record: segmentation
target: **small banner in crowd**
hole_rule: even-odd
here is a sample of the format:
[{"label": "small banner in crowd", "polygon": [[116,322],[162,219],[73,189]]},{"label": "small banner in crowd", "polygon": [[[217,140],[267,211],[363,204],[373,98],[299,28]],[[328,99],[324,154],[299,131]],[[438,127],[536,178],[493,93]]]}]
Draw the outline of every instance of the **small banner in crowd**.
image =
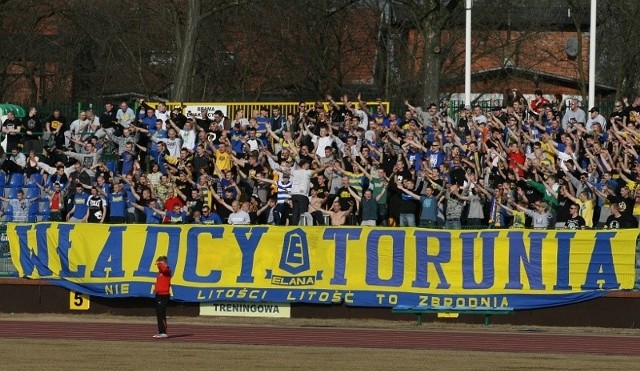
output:
[{"label": "small banner in crowd", "polygon": [[105,297],[152,297],[156,275],[155,260],[160,255],[166,255],[174,273],[172,281],[172,299],[190,302],[244,302],[294,303],[298,302],[380,307],[473,307],[529,309],[562,305],[592,299],[614,290],[632,289],[635,281],[635,253],[638,230],[600,231],[542,230],[433,230],[414,228],[236,226],[174,225],[112,225],[56,223],[10,224],[8,230],[12,260],[22,278],[45,279],[79,293]]}]

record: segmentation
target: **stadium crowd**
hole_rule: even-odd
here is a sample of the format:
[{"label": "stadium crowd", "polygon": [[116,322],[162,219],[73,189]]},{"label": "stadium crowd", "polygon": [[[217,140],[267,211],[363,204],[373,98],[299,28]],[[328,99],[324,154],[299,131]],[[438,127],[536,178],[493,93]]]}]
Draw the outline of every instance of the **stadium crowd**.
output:
[{"label": "stadium crowd", "polygon": [[260,109],[246,115],[241,109],[228,119],[221,111],[184,114],[179,108],[170,110],[162,102],[153,107],[141,99],[137,113],[124,101],[117,108],[108,102],[100,115],[84,110],[70,123],[56,110],[43,120],[34,107],[22,120],[10,113],[1,126],[6,139],[6,153],[1,154],[1,181],[8,191],[0,199],[6,203],[4,212],[14,221],[44,220],[98,223],[165,223],[408,226],[436,228],[637,228],[640,210],[640,98],[615,102],[615,110],[604,117],[595,106],[585,113],[574,98],[567,102],[557,95],[549,99],[538,89],[530,102],[517,89],[508,90],[502,103],[485,112],[481,107],[460,106],[451,118],[448,101],[422,108],[405,101],[405,112],[386,112],[382,102],[368,106],[359,96],[353,102],[345,95],[337,101],[327,95],[328,105],[299,103],[297,113],[283,115],[278,107]]}]

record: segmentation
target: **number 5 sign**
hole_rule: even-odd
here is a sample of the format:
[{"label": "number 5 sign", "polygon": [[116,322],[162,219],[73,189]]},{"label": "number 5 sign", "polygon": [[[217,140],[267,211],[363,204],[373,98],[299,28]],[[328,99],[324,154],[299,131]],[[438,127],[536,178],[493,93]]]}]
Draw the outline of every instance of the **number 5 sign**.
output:
[{"label": "number 5 sign", "polygon": [[70,300],[69,304],[70,306],[70,310],[89,310],[90,306],[90,299],[89,295],[82,294],[74,291],[70,291]]}]

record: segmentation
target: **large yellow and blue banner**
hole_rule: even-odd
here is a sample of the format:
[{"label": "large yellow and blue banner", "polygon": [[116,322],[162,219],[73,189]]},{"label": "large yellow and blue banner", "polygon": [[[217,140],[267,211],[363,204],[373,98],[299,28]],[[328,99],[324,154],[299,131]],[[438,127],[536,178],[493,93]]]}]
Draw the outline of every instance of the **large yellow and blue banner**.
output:
[{"label": "large yellow and blue banner", "polygon": [[12,260],[22,278],[46,279],[80,293],[106,297],[149,297],[153,295],[156,274],[155,259],[166,254],[173,270],[172,298],[179,301],[198,302],[226,301],[336,303],[358,306],[461,307],[509,307],[517,310],[555,306],[592,299],[612,290],[632,289],[635,281],[635,255],[637,230],[600,231],[510,230],[432,230],[413,228],[337,227],[218,226],[194,225],[113,225],[51,223],[11,224],[8,229]]}]

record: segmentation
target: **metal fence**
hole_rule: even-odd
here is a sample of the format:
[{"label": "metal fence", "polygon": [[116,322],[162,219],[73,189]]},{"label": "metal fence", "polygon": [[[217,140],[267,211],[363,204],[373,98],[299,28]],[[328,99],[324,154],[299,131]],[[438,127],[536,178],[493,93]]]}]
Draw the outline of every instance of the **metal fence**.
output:
[{"label": "metal fence", "polygon": [[[104,102],[95,101],[97,102],[70,102],[50,103],[38,105],[36,107],[41,118],[45,119],[56,109],[60,110],[62,114],[70,122],[78,118],[80,111],[92,109],[98,117],[103,111]],[[233,119],[237,110],[243,109],[245,113],[245,117],[250,117],[252,111],[267,107],[270,113],[274,107],[278,107],[285,116],[289,113],[296,113],[298,109],[298,102],[290,102],[215,102],[216,105],[222,105],[227,106],[227,116]],[[402,117],[406,107],[402,101],[384,101],[382,103],[386,111],[395,113]],[[502,105],[502,99],[492,100],[479,100],[474,102],[474,105],[478,105],[482,107],[483,111],[490,111],[495,105]],[[605,117],[614,110],[614,103],[609,101],[597,103],[600,111]],[[464,101],[456,100],[451,100],[447,109],[450,117],[453,117],[457,111],[459,106],[464,104]],[[178,102],[166,102],[168,108],[181,107],[186,105],[196,103]],[[579,105],[583,110],[588,111],[591,107],[587,107],[587,102],[579,101]],[[366,103],[369,109],[374,109],[378,102],[371,101]],[[136,112],[139,105],[138,101],[131,101],[130,105]],[[329,102],[320,102],[327,108],[329,108]],[[314,102],[305,102],[308,107],[316,103]],[[147,102],[155,107],[156,102]],[[338,105],[343,105],[339,101]]]},{"label": "metal fence", "polygon": [[6,224],[0,224],[0,277],[17,277],[17,273],[15,268],[11,260],[11,256],[10,251],[9,244],[6,231],[7,231]]}]

